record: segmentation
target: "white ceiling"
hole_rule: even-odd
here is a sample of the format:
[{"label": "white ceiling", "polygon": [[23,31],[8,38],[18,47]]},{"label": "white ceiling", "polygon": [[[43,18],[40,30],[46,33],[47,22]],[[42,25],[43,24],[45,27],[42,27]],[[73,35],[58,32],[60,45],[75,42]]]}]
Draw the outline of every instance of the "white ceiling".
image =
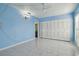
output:
[{"label": "white ceiling", "polygon": [[24,11],[30,12],[33,16],[39,17],[43,17],[52,16],[66,14],[72,12],[76,7],[77,4],[67,3],[17,3],[15,4],[9,4],[13,6],[14,6],[19,10],[20,10],[22,14],[25,13]]}]

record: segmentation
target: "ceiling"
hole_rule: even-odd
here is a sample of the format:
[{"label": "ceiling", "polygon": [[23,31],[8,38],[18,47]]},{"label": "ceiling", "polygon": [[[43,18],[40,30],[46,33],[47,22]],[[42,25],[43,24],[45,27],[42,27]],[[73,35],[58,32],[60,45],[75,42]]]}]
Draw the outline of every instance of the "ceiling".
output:
[{"label": "ceiling", "polygon": [[26,12],[29,13],[27,12],[31,13],[31,15],[38,17],[43,17],[52,16],[59,15],[66,14],[71,12],[76,8],[77,4],[67,3],[17,3],[13,4],[9,4],[15,7],[23,14]]}]

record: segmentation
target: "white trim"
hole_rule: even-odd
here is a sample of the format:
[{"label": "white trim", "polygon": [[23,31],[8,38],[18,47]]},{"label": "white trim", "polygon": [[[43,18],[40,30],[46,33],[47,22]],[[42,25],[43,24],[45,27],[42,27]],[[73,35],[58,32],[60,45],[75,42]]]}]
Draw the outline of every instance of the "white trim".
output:
[{"label": "white trim", "polygon": [[14,47],[21,44],[34,40],[35,38],[31,39],[28,39],[28,40],[17,43],[4,48],[1,48],[0,51],[13,47]]},{"label": "white trim", "polygon": [[40,37],[40,23],[38,21],[38,40]]}]

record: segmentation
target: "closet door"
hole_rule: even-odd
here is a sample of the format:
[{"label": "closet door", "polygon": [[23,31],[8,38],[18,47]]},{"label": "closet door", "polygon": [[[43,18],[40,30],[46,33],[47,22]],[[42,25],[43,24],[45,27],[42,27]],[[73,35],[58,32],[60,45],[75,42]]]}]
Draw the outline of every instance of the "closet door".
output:
[{"label": "closet door", "polygon": [[51,39],[51,32],[52,28],[50,27],[52,27],[51,23],[52,25],[51,21],[46,22],[48,23],[47,28],[47,34],[48,34],[47,38],[50,39]]},{"label": "closet door", "polygon": [[[58,21],[58,39],[61,40],[65,40],[65,24],[66,26],[65,22],[66,24],[65,20],[61,20],[63,19],[59,20]],[[67,31],[67,30],[66,29],[66,31]]]},{"label": "closet door", "polygon": [[43,27],[43,23],[41,21],[39,24],[39,37],[42,37],[43,36],[42,32],[43,34],[43,29],[42,31]]},{"label": "closet door", "polygon": [[46,21],[47,22],[43,22],[43,36],[44,38],[48,38],[48,22]]},{"label": "closet door", "polygon": [[65,19],[61,20],[60,24],[61,22],[60,26],[61,24],[61,29],[63,26],[63,30],[62,28],[61,31],[60,35],[62,36],[60,36],[62,40],[65,40],[70,41],[70,37],[71,29],[72,25],[71,27],[71,20],[69,19]]},{"label": "closet door", "polygon": [[54,39],[59,39],[59,28],[60,30],[59,25],[59,20],[55,20],[54,23]]},{"label": "closet door", "polygon": [[44,38],[48,38],[48,29],[47,26],[48,28],[48,23],[46,22],[41,22],[40,25],[40,37]]},{"label": "closet door", "polygon": [[59,39],[59,21],[58,20],[55,20],[51,21],[52,26],[50,27],[52,28],[51,31],[51,39]]},{"label": "closet door", "polygon": [[51,39],[55,39],[55,20],[54,20],[52,21],[51,22]]},{"label": "closet door", "polygon": [[52,27],[51,31],[52,35],[51,38],[53,39],[64,40],[69,41],[70,39],[71,26],[71,20],[69,19],[62,19],[58,20],[54,20],[52,21],[52,25],[51,29]]},{"label": "closet door", "polygon": [[72,28],[71,23],[71,19],[69,18],[64,19],[54,20],[42,22],[40,24],[40,37],[45,38],[52,39],[63,40],[70,41],[71,33],[71,26]]}]

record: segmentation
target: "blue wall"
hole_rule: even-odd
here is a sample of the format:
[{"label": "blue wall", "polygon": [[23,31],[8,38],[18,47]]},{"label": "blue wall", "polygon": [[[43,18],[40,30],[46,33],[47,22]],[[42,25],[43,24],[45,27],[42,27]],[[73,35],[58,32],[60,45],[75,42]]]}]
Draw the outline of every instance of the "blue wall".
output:
[{"label": "blue wall", "polygon": [[59,20],[67,18],[71,18],[71,13],[67,14],[54,16],[50,16],[41,18],[39,18],[39,22],[49,21],[53,20],[57,20],[61,19]]},{"label": "blue wall", "polygon": [[25,41],[31,39],[35,38],[34,37],[34,17],[31,17],[30,20],[26,20],[25,22],[24,17],[22,17],[20,13],[16,8],[9,6],[5,4],[0,4],[0,25],[1,23],[0,27],[1,25],[0,32],[0,48],[3,48],[14,44],[18,42]]}]

